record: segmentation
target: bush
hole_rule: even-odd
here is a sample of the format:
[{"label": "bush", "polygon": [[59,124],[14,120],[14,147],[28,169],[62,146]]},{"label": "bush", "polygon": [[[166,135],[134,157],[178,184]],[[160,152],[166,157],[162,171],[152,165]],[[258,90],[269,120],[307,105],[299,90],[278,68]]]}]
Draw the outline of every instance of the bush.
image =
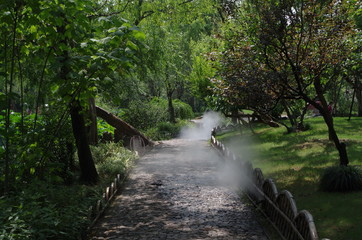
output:
[{"label": "bush", "polygon": [[80,239],[89,225],[88,212],[89,206],[93,205],[96,200],[102,197],[101,191],[97,191],[85,186],[76,185],[69,187],[50,184],[43,181],[35,181],[19,192],[15,195],[0,199],[0,207],[2,210],[0,213],[0,239],[15,240],[21,240],[25,239],[32,240],[44,240],[48,239],[67,240],[75,240]]},{"label": "bush", "polygon": [[145,135],[151,139],[155,141],[160,140],[164,140],[174,138],[178,136],[180,132],[182,127],[186,126],[189,122],[185,120],[183,121],[179,121],[178,123],[174,124],[173,124],[169,122],[162,122],[157,124],[157,126],[149,129],[145,132]]},{"label": "bush", "polygon": [[19,186],[13,194],[5,197],[0,197],[0,240],[21,240],[25,239],[32,240],[44,240],[48,239],[67,240],[76,240],[81,239],[90,223],[89,214],[89,207],[95,204],[97,200],[101,199],[104,186],[108,186],[118,173],[125,174],[131,166],[133,161],[136,157],[132,152],[122,147],[121,143],[107,143],[96,146],[92,146],[92,151],[101,182],[98,186],[87,186],[75,184],[68,186],[52,181],[48,181],[34,180],[26,184],[24,183]]},{"label": "bush", "polygon": [[185,103],[178,99],[174,100],[173,101],[175,112],[175,117],[183,120],[186,119],[190,119],[194,118],[194,113],[191,106],[189,104]]},{"label": "bush", "polygon": [[320,183],[320,188],[322,191],[333,192],[342,192],[353,191],[362,189],[362,173],[359,167],[352,166],[333,166],[326,169],[321,178]]},{"label": "bush", "polygon": [[180,131],[181,127],[177,124],[173,124],[169,122],[160,122],[162,123],[158,123],[156,127],[148,129],[145,134],[147,136],[153,140],[161,140],[170,139],[176,137]]},{"label": "bush", "polygon": [[157,123],[157,128],[159,133],[167,138],[172,138],[177,136],[180,130],[180,126],[176,124],[173,124],[169,122],[162,122],[158,124]]},{"label": "bush", "polygon": [[[153,128],[160,123],[169,121],[168,104],[167,99],[161,98],[153,98],[150,102],[134,101],[130,104],[128,109],[126,112],[124,117],[125,121],[131,123],[134,127],[139,129],[146,130]],[[194,114],[190,105],[181,101],[177,99],[173,101],[175,113],[175,118],[180,119],[190,119],[194,117]]]},{"label": "bush", "polygon": [[117,174],[121,174],[125,175],[133,163],[137,156],[129,150],[123,147],[121,143],[115,143],[111,142],[109,143],[99,144],[96,146],[91,146],[92,153],[97,170],[100,177],[105,184],[109,184],[114,178]]}]

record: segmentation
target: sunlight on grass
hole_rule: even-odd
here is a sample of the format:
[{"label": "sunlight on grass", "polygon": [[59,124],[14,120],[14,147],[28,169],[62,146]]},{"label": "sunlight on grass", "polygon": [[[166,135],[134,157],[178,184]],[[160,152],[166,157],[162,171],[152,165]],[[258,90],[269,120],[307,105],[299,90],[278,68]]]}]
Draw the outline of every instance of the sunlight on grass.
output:
[{"label": "sunlight on grass", "polygon": [[[329,238],[333,240],[354,240],[361,239],[362,231],[359,225],[362,221],[361,211],[356,211],[362,204],[362,192],[340,193],[327,193],[319,191],[319,181],[322,173],[326,167],[339,164],[339,157],[333,143],[328,140],[327,128],[322,118],[311,118],[305,121],[311,125],[310,131],[287,134],[285,127],[273,128],[259,124],[254,127],[255,135],[246,130],[242,134],[233,132],[217,137],[228,146],[233,145],[232,150],[235,154],[251,156],[250,160],[254,167],[261,168],[265,176],[272,178],[276,183],[279,191],[287,189],[293,194],[299,210],[306,209],[312,213],[320,238]],[[343,118],[334,118],[335,126],[340,139],[346,142],[351,165],[362,166],[362,118],[352,118],[350,122]]]}]

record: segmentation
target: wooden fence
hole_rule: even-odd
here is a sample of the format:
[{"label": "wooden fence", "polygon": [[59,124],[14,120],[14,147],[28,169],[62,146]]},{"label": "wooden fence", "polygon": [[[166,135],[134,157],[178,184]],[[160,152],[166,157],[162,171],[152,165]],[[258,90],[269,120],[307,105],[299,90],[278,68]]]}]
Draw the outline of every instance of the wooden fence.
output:
[{"label": "wooden fence", "polygon": [[89,211],[89,215],[88,217],[91,221],[91,223],[88,229],[91,229],[98,220],[101,217],[105,210],[109,205],[111,201],[114,197],[120,190],[121,187],[123,183],[126,178],[126,176],[122,176],[121,174],[117,174],[116,178],[113,180],[109,187],[106,187],[104,192],[103,193],[102,199],[98,200],[95,204],[95,205],[90,207],[88,213]]},{"label": "wooden fence", "polygon": [[[102,215],[106,209],[110,204],[111,200],[115,197],[116,194],[120,192],[122,186],[128,175],[128,171],[125,175],[117,174],[117,175],[109,186],[105,188],[105,191],[103,192],[102,199],[98,200],[95,205],[89,208],[89,213],[88,217],[91,222],[90,226],[88,228],[89,231],[95,224]],[[133,136],[130,140],[130,150],[134,152],[139,156],[144,155],[147,150],[145,142],[143,138],[139,136]]]},{"label": "wooden fence", "polygon": [[[295,201],[291,193],[286,190],[279,192],[272,179],[268,178],[265,180],[261,169],[257,168],[254,169],[250,162],[243,162],[238,158],[222,143],[215,138],[217,132],[223,131],[219,128],[213,128],[211,135],[211,143],[213,147],[215,147],[226,161],[233,161],[239,164],[242,173],[246,175],[248,183],[243,185],[248,186],[243,191],[245,192],[254,205],[260,207],[261,211],[265,215],[282,238],[286,240],[317,240],[319,239],[312,215],[306,210],[298,211]],[[325,240],[329,239],[321,239]]]}]

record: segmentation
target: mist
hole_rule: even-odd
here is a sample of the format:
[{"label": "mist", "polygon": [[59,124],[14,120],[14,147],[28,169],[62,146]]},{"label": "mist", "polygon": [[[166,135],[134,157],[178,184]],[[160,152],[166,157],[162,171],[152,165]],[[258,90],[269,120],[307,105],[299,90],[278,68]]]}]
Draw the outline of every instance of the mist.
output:
[{"label": "mist", "polygon": [[[183,159],[192,159],[197,156],[206,159],[211,163],[217,164],[217,174],[215,176],[220,184],[226,187],[237,191],[240,190],[245,189],[250,182],[246,176],[245,169],[242,168],[242,162],[248,161],[253,155],[251,153],[249,140],[242,136],[238,136],[225,146],[233,153],[238,154],[238,157],[234,160],[230,159],[226,160],[215,150],[208,148],[201,148],[197,147],[199,143],[192,144],[192,146],[187,153],[183,153]],[[223,116],[216,112],[206,112],[201,119],[193,120],[194,125],[183,128],[179,136],[179,139],[194,141],[202,141],[206,143],[205,141],[210,139],[212,128],[222,125],[225,120]],[[194,164],[191,160],[189,163]]]},{"label": "mist", "polygon": [[198,140],[206,140],[210,139],[212,129],[220,125],[224,119],[219,113],[211,111],[205,113],[201,119],[191,120],[195,123],[194,126],[189,126],[182,129],[179,138],[183,139]]}]

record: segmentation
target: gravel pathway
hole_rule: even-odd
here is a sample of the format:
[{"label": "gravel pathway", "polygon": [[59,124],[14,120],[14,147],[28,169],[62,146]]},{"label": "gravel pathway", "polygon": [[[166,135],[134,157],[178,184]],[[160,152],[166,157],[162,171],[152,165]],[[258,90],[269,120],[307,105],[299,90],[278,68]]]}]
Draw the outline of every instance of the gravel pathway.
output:
[{"label": "gravel pathway", "polygon": [[123,192],[114,201],[111,207],[106,211],[105,215],[96,225],[93,229],[91,240],[118,239],[156,240],[163,239],[181,240],[198,239],[228,239],[232,240],[241,239],[256,239],[261,240],[268,239],[263,230],[256,220],[253,210],[249,205],[244,204],[224,179],[228,178],[229,173],[222,166],[222,162],[206,141],[177,139],[169,141],[165,141],[159,144],[146,155],[140,159],[131,174]]}]

